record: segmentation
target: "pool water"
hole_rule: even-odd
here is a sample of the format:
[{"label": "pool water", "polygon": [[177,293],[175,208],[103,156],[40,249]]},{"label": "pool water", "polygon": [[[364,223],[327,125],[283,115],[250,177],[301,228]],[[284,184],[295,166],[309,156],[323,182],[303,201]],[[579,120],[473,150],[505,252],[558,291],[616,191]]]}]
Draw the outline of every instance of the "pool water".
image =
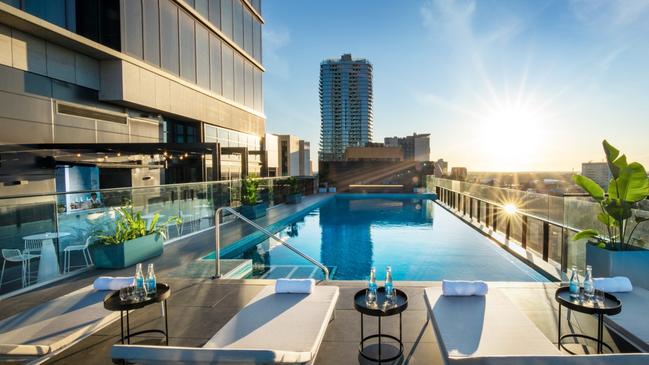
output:
[{"label": "pool water", "polygon": [[[544,276],[493,243],[489,239],[431,200],[409,199],[384,199],[370,198],[360,199],[338,195],[280,231],[279,235],[298,249],[329,267],[334,280],[363,280],[368,278],[371,267],[376,267],[378,280],[383,278],[387,266],[392,266],[393,279],[414,281],[452,279],[498,281],[549,281]],[[295,277],[322,277],[322,271],[285,247],[269,239],[230,256],[253,259],[253,277],[264,278]]]}]

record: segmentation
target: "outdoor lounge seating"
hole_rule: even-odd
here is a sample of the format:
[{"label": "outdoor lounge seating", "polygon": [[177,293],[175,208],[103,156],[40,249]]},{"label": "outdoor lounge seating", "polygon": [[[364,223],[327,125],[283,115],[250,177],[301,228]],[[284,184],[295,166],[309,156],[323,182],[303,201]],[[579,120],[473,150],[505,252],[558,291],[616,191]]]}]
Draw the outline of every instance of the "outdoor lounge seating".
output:
[{"label": "outdoor lounge seating", "polygon": [[443,357],[448,364],[510,365],[519,364],[533,365],[544,364],[649,364],[649,354],[577,355],[578,356],[562,355],[558,348],[535,325],[527,316],[523,313],[498,289],[491,289],[486,296],[448,297],[442,296],[442,288],[427,288],[424,293],[431,319]]},{"label": "outdoor lounge seating", "polygon": [[649,319],[646,314],[647,308],[649,304],[649,290],[635,286],[631,292],[617,292],[613,294],[623,303],[622,310],[618,315],[605,317],[605,323],[608,328],[618,334],[641,351],[645,352],[649,352]]},{"label": "outdoor lounge seating", "polygon": [[103,308],[103,299],[107,292],[97,291],[90,286],[83,288],[30,309],[0,321],[0,355],[40,356],[48,354],[71,344],[80,339],[97,331],[117,318],[120,314],[108,311]]},{"label": "outdoor lounge seating", "polygon": [[112,358],[148,364],[175,363],[258,363],[313,364],[328,325],[331,319],[339,293],[338,286],[316,286],[312,294],[279,294],[274,292],[274,286],[267,286],[249,303],[227,323],[201,348],[128,345],[113,345]]}]

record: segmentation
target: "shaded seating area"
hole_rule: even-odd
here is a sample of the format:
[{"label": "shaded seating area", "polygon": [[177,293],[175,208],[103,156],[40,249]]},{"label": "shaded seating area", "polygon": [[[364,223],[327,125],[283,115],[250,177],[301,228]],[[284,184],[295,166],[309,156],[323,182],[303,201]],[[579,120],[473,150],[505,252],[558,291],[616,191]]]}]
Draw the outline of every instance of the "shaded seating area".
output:
[{"label": "shaded seating area", "polygon": [[339,294],[338,286],[316,286],[310,294],[276,293],[273,286],[267,286],[213,336],[203,347],[197,348],[188,347],[133,345],[113,345],[112,358],[147,364],[176,363],[270,363],[293,364],[313,364],[329,323],[332,319],[334,310]]},{"label": "shaded seating area", "polygon": [[543,364],[649,364],[649,354],[564,355],[557,348],[534,324],[527,316],[498,289],[492,289],[486,296],[458,296],[454,297],[444,296],[441,288],[426,288],[425,298],[432,324],[445,362],[449,364],[483,364],[488,365]]},{"label": "shaded seating area", "polygon": [[103,308],[103,299],[107,292],[94,290],[91,285],[52,300],[0,321],[0,355],[31,356],[40,356],[49,354],[65,347],[97,331],[118,318],[119,314],[108,311]]}]

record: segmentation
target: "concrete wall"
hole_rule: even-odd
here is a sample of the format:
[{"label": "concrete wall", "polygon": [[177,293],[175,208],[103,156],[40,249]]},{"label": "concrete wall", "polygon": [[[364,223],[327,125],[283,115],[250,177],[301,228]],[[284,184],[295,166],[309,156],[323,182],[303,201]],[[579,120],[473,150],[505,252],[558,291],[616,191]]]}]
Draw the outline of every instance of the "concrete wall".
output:
[{"label": "concrete wall", "polygon": [[130,105],[135,105],[139,108],[159,112],[174,114],[175,116],[193,119],[235,130],[260,136],[264,135],[265,129],[265,120],[226,103],[175,80],[122,60],[111,60],[101,62],[101,75],[102,85],[111,85],[102,88],[99,94],[99,100]]}]

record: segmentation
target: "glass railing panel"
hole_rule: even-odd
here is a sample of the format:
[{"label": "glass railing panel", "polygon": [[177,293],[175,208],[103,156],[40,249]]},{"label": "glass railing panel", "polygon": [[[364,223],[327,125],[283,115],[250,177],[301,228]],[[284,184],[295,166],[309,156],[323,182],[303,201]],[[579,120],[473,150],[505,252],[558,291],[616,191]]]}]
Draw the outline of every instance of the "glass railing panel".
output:
[{"label": "glass railing panel", "polygon": [[[93,267],[90,257],[92,249],[85,246],[95,242],[100,235],[109,235],[113,233],[120,208],[127,207],[140,214],[149,226],[154,216],[159,215],[158,225],[165,225],[168,240],[174,240],[196,232],[214,227],[214,212],[218,207],[240,205],[240,180],[227,181],[112,189],[66,193],[38,194],[27,196],[0,198],[0,246],[4,251],[5,268],[0,286],[0,295],[52,281]],[[261,179],[261,185],[270,192],[277,189],[277,179]],[[264,199],[272,205],[276,203],[271,193]],[[29,270],[24,278],[22,274],[22,266],[29,264]],[[180,217],[183,223],[167,222],[173,217]],[[36,247],[48,246],[46,250],[37,250]],[[314,179],[300,179],[301,182],[310,180],[311,187]],[[26,253],[31,255],[29,260],[24,260]],[[224,221],[233,219],[226,216]]]}]

